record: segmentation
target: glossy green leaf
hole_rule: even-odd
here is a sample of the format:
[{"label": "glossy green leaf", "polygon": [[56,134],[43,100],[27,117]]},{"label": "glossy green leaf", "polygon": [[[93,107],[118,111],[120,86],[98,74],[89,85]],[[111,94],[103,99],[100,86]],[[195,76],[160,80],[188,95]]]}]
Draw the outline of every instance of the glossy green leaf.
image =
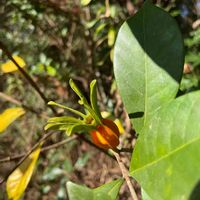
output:
[{"label": "glossy green leaf", "polygon": [[132,158],[130,170],[131,175],[137,180],[151,199],[174,200],[180,199],[185,200],[190,199],[200,180],[200,169],[199,165],[200,157],[200,122],[199,124],[200,116],[200,90],[180,97],[163,106],[146,125],[143,129],[136,144]]},{"label": "glossy green leaf", "polygon": [[146,1],[140,11],[134,16],[128,19],[122,26],[119,31],[115,45],[114,56],[114,70],[117,84],[127,111],[133,123],[134,128],[139,133],[144,125],[160,107],[175,97],[179,87],[179,81],[180,81],[183,69],[183,43],[181,34],[175,21],[168,13],[150,3],[150,1]]},{"label": "glossy green leaf", "polygon": [[121,186],[123,183],[123,179],[120,179],[113,181],[105,184],[93,190],[95,194],[102,192],[109,195],[110,196],[112,200],[117,199],[117,196]]},{"label": "glossy green leaf", "polygon": [[144,190],[145,189],[141,188],[142,200],[152,200]]},{"label": "glossy green leaf", "polygon": [[118,193],[123,182],[122,178],[117,180],[113,181],[105,184],[97,188],[93,189],[87,188],[88,187],[78,185],[71,182],[68,182],[67,184],[67,188],[69,199],[70,200],[116,200],[117,198]]}]

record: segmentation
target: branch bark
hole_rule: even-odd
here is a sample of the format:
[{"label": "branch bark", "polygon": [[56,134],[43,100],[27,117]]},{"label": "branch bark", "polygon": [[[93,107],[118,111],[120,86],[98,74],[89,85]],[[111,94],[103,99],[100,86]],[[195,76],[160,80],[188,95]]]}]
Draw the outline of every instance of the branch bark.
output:
[{"label": "branch bark", "polygon": [[126,168],[120,157],[119,153],[115,152],[117,151],[112,150],[112,152],[116,158],[116,159],[118,163],[124,179],[125,179],[126,182],[128,187],[131,194],[132,199],[134,200],[138,200],[138,198],[133,186],[130,179],[128,170]]},{"label": "branch bark", "polygon": [[[37,84],[36,84],[32,78],[24,69],[20,67],[18,63],[13,59],[12,55],[7,48],[3,43],[4,42],[0,41],[0,47],[10,60],[15,64],[18,69],[22,74],[25,78],[30,84],[37,92],[43,100],[45,102],[46,106],[49,101],[44,94],[40,89]],[[48,105],[50,109],[51,109],[54,114],[57,114],[56,110],[52,107],[53,106]]]},{"label": "branch bark", "polygon": [[[53,144],[51,145],[46,146],[41,149],[41,152],[43,152],[47,151],[51,149],[57,148],[74,140],[77,139],[77,136],[75,135],[71,137],[61,141]],[[20,154],[12,156],[8,156],[4,158],[0,159],[0,164],[3,163],[12,161],[20,159],[25,156],[26,156],[26,153],[21,153],[23,154]]]}]

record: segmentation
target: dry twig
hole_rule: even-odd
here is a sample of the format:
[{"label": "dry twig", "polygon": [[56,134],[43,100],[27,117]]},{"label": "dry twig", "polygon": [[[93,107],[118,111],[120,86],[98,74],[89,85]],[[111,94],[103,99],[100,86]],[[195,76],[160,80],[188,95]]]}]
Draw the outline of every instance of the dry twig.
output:
[{"label": "dry twig", "polygon": [[128,171],[125,166],[120,157],[119,153],[115,152],[117,151],[112,150],[112,152],[116,158],[118,163],[123,176],[125,180],[130,191],[131,195],[133,199],[134,200],[138,200],[138,198],[133,186],[130,179]]}]

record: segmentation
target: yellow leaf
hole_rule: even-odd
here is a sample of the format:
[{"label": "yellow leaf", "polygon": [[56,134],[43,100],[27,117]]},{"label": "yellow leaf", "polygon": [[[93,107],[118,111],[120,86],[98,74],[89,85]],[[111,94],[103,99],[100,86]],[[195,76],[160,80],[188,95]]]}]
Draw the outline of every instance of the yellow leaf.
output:
[{"label": "yellow leaf", "polygon": [[11,108],[7,109],[2,113],[0,115],[0,133],[4,131],[12,122],[25,113],[24,109],[23,109],[19,107],[17,108]]},{"label": "yellow leaf", "polygon": [[81,5],[83,6],[87,6],[92,0],[81,0]]},{"label": "yellow leaf", "polygon": [[[4,73],[8,73],[10,72],[17,71],[18,69],[16,65],[10,60],[5,63],[1,65],[1,68]],[[13,58],[18,64],[21,68],[25,67],[26,64],[24,60],[20,57],[16,55],[14,55]]]},{"label": "yellow leaf", "polygon": [[22,163],[8,178],[6,184],[6,188],[8,196],[8,199],[13,200],[19,200],[20,198],[23,194],[30,180],[32,175],[41,150],[40,145],[36,150],[31,153],[28,158],[25,159]]},{"label": "yellow leaf", "polygon": [[120,134],[123,134],[125,131],[121,122],[118,118],[114,120],[114,122],[117,126],[119,130]]},{"label": "yellow leaf", "polygon": [[103,118],[114,120],[114,122],[117,126],[119,130],[120,134],[123,134],[125,131],[121,122],[117,117],[115,120],[114,116],[112,116],[110,112],[104,111],[102,111],[101,114]]}]

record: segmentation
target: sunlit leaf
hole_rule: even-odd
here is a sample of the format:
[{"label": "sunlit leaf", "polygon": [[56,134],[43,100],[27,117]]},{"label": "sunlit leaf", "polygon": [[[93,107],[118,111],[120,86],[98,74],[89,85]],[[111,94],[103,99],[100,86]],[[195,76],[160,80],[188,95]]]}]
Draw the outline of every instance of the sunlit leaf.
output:
[{"label": "sunlit leaf", "polygon": [[[17,71],[18,69],[16,65],[10,60],[5,63],[1,65],[1,70],[5,73],[14,72],[12,71]],[[24,60],[20,57],[16,55],[14,55],[13,58],[18,64],[21,68],[24,68],[26,64]]]},{"label": "sunlit leaf", "polygon": [[81,0],[81,5],[86,6],[93,0]]},{"label": "sunlit leaf", "polygon": [[115,42],[115,38],[116,32],[114,28],[112,27],[111,27],[108,32],[108,46],[111,46],[109,47],[113,46],[114,42]]},{"label": "sunlit leaf", "polygon": [[46,67],[46,68],[48,75],[53,76],[55,76],[57,72],[55,68],[49,65],[47,66]]},{"label": "sunlit leaf", "polygon": [[145,1],[143,6],[134,16],[130,18],[121,26],[115,43],[114,58],[114,70],[117,84],[122,97],[122,99],[133,125],[137,133],[140,133],[142,128],[160,107],[173,99],[176,95],[178,91],[183,69],[184,56],[182,35],[181,34],[175,20],[166,12],[150,3],[150,1]]},{"label": "sunlit leaf", "polygon": [[114,122],[117,126],[119,130],[120,134],[123,134],[125,131],[121,122],[118,118],[114,120]]},{"label": "sunlit leaf", "polygon": [[26,158],[23,162],[8,178],[6,184],[6,191],[7,189],[8,198],[12,200],[19,200],[20,198],[23,194],[30,180],[32,175],[37,161],[40,153],[41,148],[39,146],[37,149],[30,154],[28,158]]},{"label": "sunlit leaf", "polygon": [[140,135],[135,146],[130,167],[130,173],[140,184],[150,198],[157,200],[157,199],[168,200],[179,200],[177,199],[186,200],[191,199],[197,188],[199,192],[200,169],[199,165],[200,155],[200,125],[199,121],[200,117],[200,111],[199,107],[200,103],[200,91],[196,91],[180,97],[170,102],[159,110],[146,125]]},{"label": "sunlit leaf", "polygon": [[1,114],[0,115],[0,132],[3,132],[12,122],[25,113],[24,109],[23,109],[19,107],[17,108],[11,108],[7,109]]}]

